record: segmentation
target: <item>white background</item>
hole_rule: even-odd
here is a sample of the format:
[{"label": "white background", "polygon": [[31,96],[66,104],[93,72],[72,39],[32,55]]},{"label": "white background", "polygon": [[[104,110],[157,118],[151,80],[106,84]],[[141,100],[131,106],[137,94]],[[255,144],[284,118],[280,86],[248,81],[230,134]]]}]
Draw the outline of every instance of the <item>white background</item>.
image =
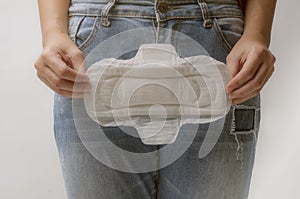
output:
[{"label": "white background", "polygon": [[[0,199],[66,199],[53,132],[53,119],[52,115],[53,93],[42,84],[35,76],[34,62],[41,50],[41,39],[36,1],[22,1],[0,0],[0,65],[0,134]],[[300,119],[300,64],[300,37],[299,14],[300,2],[296,0],[278,1],[273,31],[273,37],[271,49],[277,57],[275,73],[262,92],[262,118],[258,146],[249,199],[295,199],[300,198]]]}]

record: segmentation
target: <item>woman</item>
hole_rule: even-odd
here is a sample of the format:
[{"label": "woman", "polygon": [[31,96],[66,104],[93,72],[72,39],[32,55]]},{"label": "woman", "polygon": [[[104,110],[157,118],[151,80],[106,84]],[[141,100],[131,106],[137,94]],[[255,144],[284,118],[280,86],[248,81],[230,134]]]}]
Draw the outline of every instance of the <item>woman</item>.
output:
[{"label": "woman", "polygon": [[[43,43],[43,50],[35,65],[38,77],[49,87],[56,92],[54,113],[55,117],[55,134],[67,192],[69,199],[132,198],[213,199],[227,198],[232,199],[246,199],[248,195],[255,154],[256,139],[259,127],[260,115],[260,97],[259,93],[274,71],[275,58],[268,49],[272,23],[276,0],[248,0],[244,12],[237,0],[186,0],[182,1],[138,0],[55,0],[51,1],[39,0],[39,4]],[[159,28],[169,29],[183,33],[201,44],[210,56],[227,64],[233,76],[232,80],[225,87],[234,106],[226,116],[225,123],[221,136],[213,149],[206,157],[199,159],[198,155],[199,149],[203,141],[203,132],[207,131],[207,125],[201,125],[193,142],[184,154],[171,164],[153,171],[136,173],[120,171],[108,167],[97,160],[85,147],[78,135],[72,111],[72,100],[79,100],[90,88],[88,76],[81,69],[84,60],[93,49],[110,37],[129,29],[153,27],[153,42],[169,43],[173,44],[181,38],[171,37],[168,32],[162,35],[157,34]],[[125,134],[117,127],[109,127],[104,129],[106,135],[117,145],[125,150],[140,153],[153,152],[161,147],[158,145],[144,145],[139,139]],[[181,133],[189,133],[189,126],[182,129]],[[124,37],[124,43],[133,42]],[[133,56],[128,54],[123,58],[129,58]],[[160,158],[167,156],[171,154],[163,154]]]}]

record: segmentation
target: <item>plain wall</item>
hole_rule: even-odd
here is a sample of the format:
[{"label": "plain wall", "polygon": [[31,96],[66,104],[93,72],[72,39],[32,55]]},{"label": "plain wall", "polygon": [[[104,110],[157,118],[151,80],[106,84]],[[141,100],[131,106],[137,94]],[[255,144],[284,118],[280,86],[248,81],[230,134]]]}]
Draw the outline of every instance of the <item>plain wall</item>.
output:
[{"label": "plain wall", "polygon": [[[33,64],[41,50],[41,42],[37,6],[37,1],[22,1],[0,0],[0,22],[1,26],[0,37],[0,88],[1,94],[0,113],[0,198],[7,199],[66,199],[53,132],[53,119],[52,115],[53,93],[36,78]],[[299,154],[300,150],[300,102],[300,67],[298,63],[300,56],[300,39],[299,12],[300,2],[296,0],[278,1],[274,25],[271,49],[277,57],[275,73],[262,92],[262,118],[255,164],[249,199],[263,199],[267,198],[278,199],[293,199],[300,198],[300,158]]]}]

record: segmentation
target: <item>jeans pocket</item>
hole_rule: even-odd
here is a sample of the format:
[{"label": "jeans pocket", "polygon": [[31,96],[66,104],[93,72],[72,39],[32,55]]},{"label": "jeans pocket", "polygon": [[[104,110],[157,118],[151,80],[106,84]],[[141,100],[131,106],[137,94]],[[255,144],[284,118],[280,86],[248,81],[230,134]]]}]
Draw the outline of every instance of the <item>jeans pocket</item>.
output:
[{"label": "jeans pocket", "polygon": [[222,18],[214,18],[213,21],[213,26],[222,44],[229,53],[233,47],[240,38],[242,36],[244,29],[244,21],[242,18],[238,17],[226,17]]},{"label": "jeans pocket", "polygon": [[97,34],[99,27],[100,20],[99,17],[95,16],[72,16],[69,20],[69,35],[70,37],[78,47],[79,49],[83,51],[94,39]]}]

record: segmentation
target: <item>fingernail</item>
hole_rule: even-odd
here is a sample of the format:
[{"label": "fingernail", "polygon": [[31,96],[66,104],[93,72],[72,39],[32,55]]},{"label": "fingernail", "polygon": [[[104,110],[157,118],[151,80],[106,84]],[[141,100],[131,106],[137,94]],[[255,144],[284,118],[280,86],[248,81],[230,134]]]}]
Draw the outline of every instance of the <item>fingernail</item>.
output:
[{"label": "fingernail", "polygon": [[78,73],[77,77],[82,81],[84,82],[88,82],[89,80],[89,76],[87,74],[83,73]]},{"label": "fingernail", "polygon": [[234,106],[236,104],[236,100],[231,100],[231,102]]},{"label": "fingernail", "polygon": [[232,99],[235,98],[236,98],[236,93],[232,92],[231,91],[230,96]]},{"label": "fingernail", "polygon": [[233,89],[230,85],[229,87],[227,87],[228,94],[229,93],[231,93]]},{"label": "fingernail", "polygon": [[91,94],[91,90],[84,89],[83,92],[87,94]]},{"label": "fingernail", "polygon": [[229,99],[232,100],[235,98],[231,95],[229,95]]},{"label": "fingernail", "polygon": [[89,77],[87,76],[83,76],[84,78],[82,79],[86,82],[89,82]]},{"label": "fingernail", "polygon": [[228,94],[230,94],[230,91],[227,87],[226,92]]},{"label": "fingernail", "polygon": [[91,86],[89,84],[85,86],[84,89],[85,90],[90,91],[91,90]]}]

